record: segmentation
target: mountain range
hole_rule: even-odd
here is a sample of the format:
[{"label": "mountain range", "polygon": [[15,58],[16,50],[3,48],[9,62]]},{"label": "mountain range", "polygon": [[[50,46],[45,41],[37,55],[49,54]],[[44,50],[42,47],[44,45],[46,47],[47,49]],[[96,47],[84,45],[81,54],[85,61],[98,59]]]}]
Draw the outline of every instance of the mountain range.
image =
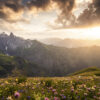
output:
[{"label": "mountain range", "polygon": [[[22,39],[24,38],[17,37],[12,33],[9,35],[3,33],[1,34],[0,35],[0,48],[1,54],[5,56],[6,57],[2,60],[5,64],[6,63],[5,60],[6,58],[11,59],[12,56],[13,58],[9,64],[11,64],[11,62],[16,62],[18,66],[15,66],[16,64],[14,66],[10,71],[12,72],[7,72],[6,76],[7,75],[11,75],[8,73],[12,73],[14,69],[21,70],[19,71],[21,74],[21,71],[26,73],[24,74],[27,76],[65,76],[69,74],[79,70],[85,68],[93,66],[100,67],[100,47],[98,46],[91,46],[77,47],[76,45],[76,48],[69,48],[57,46],[52,45],[48,45],[40,42],[36,40],[32,40],[26,39],[28,40]],[[1,62],[0,65],[2,70],[3,68],[7,71],[3,66]],[[22,66],[21,63],[21,62],[23,62]],[[17,58],[17,59],[14,58],[18,57]],[[1,73],[0,74],[2,77]],[[26,66],[28,67],[25,67]]]},{"label": "mountain range", "polygon": [[43,39],[39,40],[43,43],[44,43],[48,45],[52,45],[62,47],[71,48],[84,47],[98,46],[100,46],[100,40],[99,39],[95,40],[83,39],[85,40],[81,39],[73,39],[67,38],[67,39],[53,38],[49,38],[45,39]]}]

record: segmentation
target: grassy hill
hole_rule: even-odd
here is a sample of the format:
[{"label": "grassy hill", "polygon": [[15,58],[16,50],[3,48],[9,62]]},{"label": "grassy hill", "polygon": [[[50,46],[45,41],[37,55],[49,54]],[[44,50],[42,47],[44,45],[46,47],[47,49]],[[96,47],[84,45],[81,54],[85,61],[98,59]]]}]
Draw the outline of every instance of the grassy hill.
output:
[{"label": "grassy hill", "polygon": [[[49,74],[49,70],[40,66],[38,66],[35,64],[31,62],[28,62],[30,61],[24,59],[20,57],[10,56],[0,53],[0,77],[15,76],[23,75],[28,76],[33,76],[31,77],[36,76],[50,76],[51,74]],[[100,76],[100,68],[96,67],[88,67],[88,68],[81,70],[72,74],[69,74],[73,76],[73,75],[77,75],[92,76],[90,75],[94,76],[92,75]],[[54,67],[52,71],[54,71],[54,72],[56,76],[59,71],[60,74],[60,70],[61,71],[63,76],[64,69],[62,69],[62,71],[60,69],[56,71],[56,69],[59,69],[57,68],[55,69]],[[65,69],[65,73],[67,72]],[[52,74],[52,76],[54,76],[53,73]],[[66,73],[65,77],[67,75]],[[58,67],[61,68],[63,67]]]},{"label": "grassy hill", "polygon": [[37,69],[37,65],[34,64],[29,62],[26,60],[20,57],[8,56],[1,53],[0,54],[0,77],[13,76],[25,75],[26,76],[34,76],[35,70],[31,70],[33,69]]},{"label": "grassy hill", "polygon": [[89,76],[93,75],[100,76],[100,68],[94,67],[88,67],[88,68],[81,70],[72,74],[73,75],[82,75]]}]

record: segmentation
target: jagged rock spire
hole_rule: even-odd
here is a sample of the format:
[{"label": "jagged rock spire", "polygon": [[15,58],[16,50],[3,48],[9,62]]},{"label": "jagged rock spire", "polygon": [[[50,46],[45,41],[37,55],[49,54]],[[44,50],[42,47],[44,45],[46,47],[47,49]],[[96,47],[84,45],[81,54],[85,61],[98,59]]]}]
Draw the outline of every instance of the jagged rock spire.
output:
[{"label": "jagged rock spire", "polygon": [[15,37],[13,33],[11,32],[9,36],[12,38],[14,38]]}]

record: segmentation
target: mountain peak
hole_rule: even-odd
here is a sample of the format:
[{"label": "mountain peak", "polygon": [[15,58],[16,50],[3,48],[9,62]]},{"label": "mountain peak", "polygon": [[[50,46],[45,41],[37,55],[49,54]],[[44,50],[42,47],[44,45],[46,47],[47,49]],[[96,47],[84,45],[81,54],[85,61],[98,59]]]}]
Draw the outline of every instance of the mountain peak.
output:
[{"label": "mountain peak", "polygon": [[9,36],[12,38],[14,38],[15,37],[13,33],[11,32]]}]

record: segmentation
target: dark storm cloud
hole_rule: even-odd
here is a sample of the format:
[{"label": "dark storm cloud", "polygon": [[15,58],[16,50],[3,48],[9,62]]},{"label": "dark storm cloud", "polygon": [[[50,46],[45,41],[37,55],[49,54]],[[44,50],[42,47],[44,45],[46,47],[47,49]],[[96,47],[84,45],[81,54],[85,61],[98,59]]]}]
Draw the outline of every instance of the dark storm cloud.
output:
[{"label": "dark storm cloud", "polygon": [[[93,2],[89,4],[88,8],[83,11],[79,16],[80,17],[76,18],[72,11],[73,11],[73,10],[75,6],[75,0],[0,0],[0,19],[10,22],[23,21],[27,21],[21,16],[25,13],[26,9],[28,13],[28,11],[33,11],[34,13],[34,7],[36,11],[37,8],[37,11],[44,11],[49,9],[49,7],[52,9],[58,9],[59,11],[58,17],[55,22],[55,23],[59,25],[60,23],[60,27],[57,28],[66,28],[81,27],[90,26],[95,24],[99,24],[100,22],[100,0],[93,0]],[[55,4],[54,6],[52,5]]]},{"label": "dark storm cloud", "polygon": [[[12,19],[11,15],[18,13],[20,13],[16,16],[20,16],[20,14],[24,14],[19,12],[23,12],[27,9],[28,11],[32,10],[34,13],[34,8],[36,8],[38,10],[45,10],[49,8],[47,7],[51,7],[54,2],[56,4],[55,8],[59,7],[57,8],[59,8],[61,12],[59,16],[58,17],[59,22],[60,20],[64,23],[62,20],[66,20],[68,17],[69,13],[69,11],[70,13],[73,8],[74,4],[74,0],[0,0],[0,18],[6,20],[10,21],[11,19],[12,21],[11,17]],[[6,9],[8,10],[6,13]]]},{"label": "dark storm cloud", "polygon": [[[52,26],[51,24],[51,27],[55,29],[70,28],[83,28],[96,26],[100,26],[100,0],[93,0],[93,2],[88,4],[88,8],[87,8],[81,13],[80,14],[77,19],[71,11],[73,10],[75,3],[75,1],[71,0],[73,1],[69,0],[65,0],[63,5],[62,5],[59,6],[62,12],[61,13],[60,15],[59,13],[58,19],[56,21],[56,25]],[[68,4],[70,5],[69,9],[68,7],[69,6],[65,6],[66,8],[67,7],[67,11],[65,7],[63,6],[66,5],[65,1],[68,2],[70,1],[72,3]],[[59,26],[58,24],[60,23],[61,25]]]},{"label": "dark storm cloud", "polygon": [[88,8],[83,11],[80,15],[77,20],[78,24],[77,22],[76,25],[78,27],[87,27],[91,26],[100,25],[100,0],[92,0],[94,1],[90,4],[89,4]]},{"label": "dark storm cloud", "polygon": [[23,6],[24,7],[21,3],[21,0],[9,0],[11,1],[7,0],[7,2],[5,2],[5,6],[11,9],[15,12],[20,12],[18,11],[23,10]]},{"label": "dark storm cloud", "polygon": [[[6,20],[7,21],[14,22],[18,20],[19,19],[14,18],[17,17],[12,15],[17,14],[18,17],[20,13],[21,14],[20,12],[23,11],[24,7],[21,3],[21,0],[0,0],[0,19]],[[12,16],[13,16],[13,17],[12,18]]]},{"label": "dark storm cloud", "polygon": [[27,2],[27,7],[30,8],[35,8],[33,7],[38,8],[45,9],[50,5],[50,1],[52,0],[31,0]]},{"label": "dark storm cloud", "polygon": [[74,15],[73,17],[72,11],[75,5],[75,0],[52,0],[57,3],[58,7],[60,10],[61,11],[59,15],[58,16],[58,17],[56,21],[58,24],[62,24],[63,27],[71,23],[68,21],[72,20],[70,21],[74,20]]},{"label": "dark storm cloud", "polygon": [[9,8],[15,12],[19,12],[22,8],[23,10],[24,5],[23,7],[22,2],[21,0],[0,0],[0,9],[3,9],[5,7]]}]

